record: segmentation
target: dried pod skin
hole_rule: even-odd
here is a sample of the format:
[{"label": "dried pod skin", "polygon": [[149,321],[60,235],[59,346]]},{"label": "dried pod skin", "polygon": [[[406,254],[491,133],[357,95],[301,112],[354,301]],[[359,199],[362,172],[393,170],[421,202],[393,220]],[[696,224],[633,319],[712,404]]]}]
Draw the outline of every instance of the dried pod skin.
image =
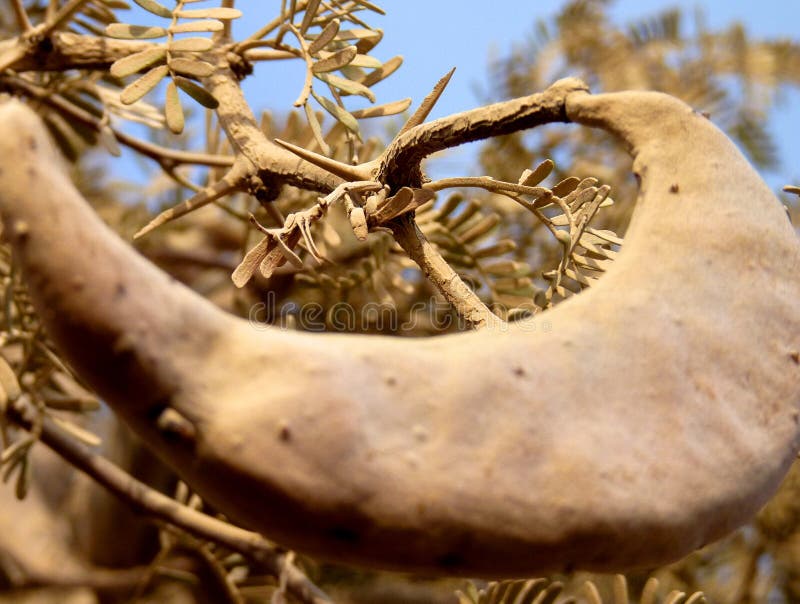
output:
[{"label": "dried pod skin", "polygon": [[[778,201],[730,141],[707,120],[670,96],[640,92],[597,95],[577,91],[566,97],[565,114],[573,121],[610,130],[629,145],[642,188],[622,252],[593,288],[498,334],[491,329],[424,340],[259,330],[229,316],[160,273],[102,225],[62,173],[48,168],[52,146],[35,115],[16,102],[0,107],[0,144],[0,158],[14,158],[14,170],[0,164],[0,206],[6,225],[28,222],[29,233],[13,242],[34,299],[54,339],[78,371],[198,493],[231,518],[291,548],[338,561],[429,573],[516,576],[569,568],[619,571],[671,561],[745,523],[776,489],[797,451],[800,389],[800,245]],[[192,430],[192,439],[168,439],[155,423],[165,408],[174,409]]]}]

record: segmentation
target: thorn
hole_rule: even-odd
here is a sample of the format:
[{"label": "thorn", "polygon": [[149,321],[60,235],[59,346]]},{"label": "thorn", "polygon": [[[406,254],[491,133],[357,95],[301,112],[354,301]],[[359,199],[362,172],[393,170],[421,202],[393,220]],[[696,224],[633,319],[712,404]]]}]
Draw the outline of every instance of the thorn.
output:
[{"label": "thorn", "polygon": [[349,165],[332,159],[279,139],[274,139],[277,144],[305,160],[327,171],[348,181],[359,180],[369,180],[372,169],[372,163],[362,164],[355,166]]},{"label": "thorn", "polygon": [[444,91],[456,69],[455,66],[443,77],[438,81],[431,92],[425,97],[420,106],[408,120],[401,129],[395,139],[412,128],[423,123],[427,118]]},{"label": "thorn", "polygon": [[162,212],[141,229],[132,237],[136,240],[162,225],[212,202],[238,188],[241,181],[240,173],[235,166],[220,180],[198,192],[188,200]]}]

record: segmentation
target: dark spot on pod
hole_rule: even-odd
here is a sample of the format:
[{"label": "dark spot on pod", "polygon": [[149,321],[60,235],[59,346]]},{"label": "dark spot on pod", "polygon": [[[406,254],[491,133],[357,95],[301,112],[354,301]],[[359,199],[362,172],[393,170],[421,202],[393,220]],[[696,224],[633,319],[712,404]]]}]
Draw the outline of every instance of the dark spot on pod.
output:
[{"label": "dark spot on pod", "polygon": [[391,387],[396,386],[397,384],[397,380],[394,376],[390,376],[386,378],[386,384]]},{"label": "dark spot on pod", "polygon": [[675,183],[671,185],[669,190],[671,194],[672,193],[678,193],[679,191],[679,185],[676,183]]},{"label": "dark spot on pod", "polygon": [[520,366],[515,366],[512,371],[514,375],[518,377],[522,377],[526,375],[526,372],[524,368]]},{"label": "dark spot on pod", "polygon": [[283,420],[279,423],[278,432],[278,436],[281,441],[288,442],[292,437],[292,433],[288,421]]},{"label": "dark spot on pod", "polygon": [[127,289],[125,285],[122,283],[118,283],[115,288],[115,294],[114,294],[117,299],[125,297],[127,293]]},{"label": "dark spot on pod", "polygon": [[800,365],[800,351],[793,351],[790,353],[790,357],[794,363]]},{"label": "dark spot on pod", "polygon": [[32,136],[28,138],[27,143],[30,150],[35,151],[37,148],[37,144],[36,139]]},{"label": "dark spot on pod", "polygon": [[436,558],[436,565],[445,570],[456,569],[460,568],[464,566],[464,560],[462,555],[457,552],[448,552]]},{"label": "dark spot on pod", "polygon": [[329,534],[334,540],[349,544],[357,544],[361,539],[359,532],[349,527],[341,525],[333,526],[329,531]]}]

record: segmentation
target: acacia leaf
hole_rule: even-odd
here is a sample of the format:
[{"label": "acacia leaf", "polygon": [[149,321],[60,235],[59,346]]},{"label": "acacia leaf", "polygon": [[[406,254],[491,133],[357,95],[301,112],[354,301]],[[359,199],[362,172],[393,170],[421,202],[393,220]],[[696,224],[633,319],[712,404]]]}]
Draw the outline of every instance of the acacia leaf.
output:
[{"label": "acacia leaf", "polygon": [[242,16],[242,12],[238,9],[225,7],[213,7],[215,8],[198,9],[182,10],[177,13],[180,18],[201,19],[234,20]]},{"label": "acacia leaf", "polygon": [[163,47],[158,47],[145,50],[122,58],[114,62],[111,66],[109,72],[113,77],[123,78],[143,70],[163,60],[166,56],[166,49]]},{"label": "acacia leaf", "polygon": [[169,61],[168,65],[171,70],[189,76],[199,78],[211,75],[215,69],[210,63],[197,59],[177,58]]},{"label": "acacia leaf", "polygon": [[167,31],[164,27],[133,25],[122,23],[111,23],[104,29],[107,36],[119,39],[153,39],[163,37],[167,35]]},{"label": "acacia leaf", "polygon": [[360,138],[360,129],[357,120],[349,112],[332,101],[319,95],[312,91],[312,94],[319,104],[338,121],[349,130],[355,134]]},{"label": "acacia leaf", "polygon": [[224,28],[224,24],[218,20],[202,20],[200,21],[194,21],[179,23],[168,28],[168,31],[172,33],[214,32],[220,31]]},{"label": "acacia leaf", "polygon": [[165,115],[167,125],[172,133],[179,134],[183,131],[185,123],[184,113],[180,100],[177,87],[174,81],[170,81],[167,86],[166,92]]},{"label": "acacia leaf", "polygon": [[219,104],[215,97],[201,86],[186,78],[181,76],[176,76],[174,80],[178,87],[190,96],[201,105],[209,109],[215,109]]},{"label": "acacia leaf", "polygon": [[140,99],[154,88],[162,79],[168,75],[169,71],[166,65],[162,65],[152,69],[129,85],[120,93],[120,101],[126,105],[134,103]]},{"label": "acacia leaf", "polygon": [[135,3],[148,12],[164,18],[172,18],[172,11],[155,0],[134,0]]},{"label": "acacia leaf", "polygon": [[214,46],[214,42],[210,38],[196,37],[190,37],[171,41],[169,44],[169,50],[176,52],[184,51],[191,52],[201,52],[209,50]]},{"label": "acacia leaf", "polygon": [[309,46],[308,49],[309,54],[313,55],[321,50],[330,42],[335,38],[339,31],[340,23],[339,19],[332,19],[325,27]]}]

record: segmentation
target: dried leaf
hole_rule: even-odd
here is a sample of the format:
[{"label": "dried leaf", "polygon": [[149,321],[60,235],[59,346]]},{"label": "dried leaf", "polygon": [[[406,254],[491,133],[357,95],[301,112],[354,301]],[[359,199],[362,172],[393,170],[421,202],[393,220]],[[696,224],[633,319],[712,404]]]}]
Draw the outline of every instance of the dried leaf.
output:
[{"label": "dried leaf", "polygon": [[511,260],[505,260],[482,266],[483,270],[490,275],[509,277],[523,277],[531,274],[532,270],[528,264]]},{"label": "dried leaf", "polygon": [[312,94],[319,104],[338,121],[349,130],[352,131],[360,140],[360,129],[357,120],[348,112],[343,108],[328,99],[317,94],[312,89]]},{"label": "dried leaf", "polygon": [[369,55],[359,54],[349,63],[349,67],[355,67],[373,69],[378,69],[383,67],[383,62],[376,58]]},{"label": "dried leaf", "polygon": [[339,31],[340,23],[339,19],[332,19],[325,27],[309,46],[308,49],[309,54],[314,55],[321,50],[336,37]]},{"label": "dried leaf", "polygon": [[365,213],[363,208],[359,207],[355,207],[349,212],[348,216],[351,226],[356,237],[361,241],[366,240],[368,235],[368,227]]},{"label": "dried leaf", "polygon": [[168,31],[175,34],[185,33],[206,32],[216,32],[220,31],[224,28],[224,24],[218,20],[201,20],[203,21],[186,22],[177,24],[169,27]]},{"label": "dried leaf", "polygon": [[600,229],[586,228],[585,230],[587,234],[593,235],[606,242],[616,245],[622,245],[623,239],[617,236],[613,231]]},{"label": "dried leaf", "polygon": [[[275,269],[283,265],[287,260],[281,248],[277,245],[273,245],[260,264],[259,269],[263,277],[269,279],[272,275]],[[285,246],[290,249],[297,245],[301,236],[299,230],[294,230],[289,236],[286,242],[283,242]]]},{"label": "dried leaf", "polygon": [[356,46],[360,54],[367,54],[383,39],[383,30],[379,29],[369,30],[371,34],[360,37],[356,43]]},{"label": "dried leaf", "polygon": [[70,124],[62,115],[54,112],[48,112],[44,117],[45,122],[51,134],[56,141],[62,153],[71,161],[75,161],[79,157],[81,150],[85,147],[85,142]]},{"label": "dried leaf", "polygon": [[664,601],[664,604],[680,604],[684,599],[686,595],[685,593],[678,590],[672,590],[667,596]]},{"label": "dried leaf", "polygon": [[630,604],[626,576],[617,573],[613,578],[613,584],[614,604]]},{"label": "dried leaf", "polygon": [[581,181],[576,177],[569,177],[556,184],[552,189],[553,194],[559,197],[563,197],[568,194],[575,190]]},{"label": "dried leaf", "polygon": [[320,0],[309,0],[305,8],[305,12],[301,23],[300,30],[301,34],[305,34],[305,33],[311,25],[319,10]]},{"label": "dried leaf", "polygon": [[656,596],[659,586],[659,581],[654,577],[650,577],[645,583],[640,600],[640,604],[657,604]]},{"label": "dried leaf", "polygon": [[498,225],[500,221],[500,216],[496,212],[480,219],[479,221],[464,232],[458,235],[458,240],[464,244],[470,243],[477,239],[486,235]]},{"label": "dried leaf", "polygon": [[121,149],[113,132],[108,125],[103,125],[98,134],[98,141],[102,147],[106,149],[111,155],[117,157],[121,156]]},{"label": "dried leaf", "polygon": [[172,11],[154,0],[134,0],[135,3],[145,10],[160,17],[167,18],[172,18]]},{"label": "dried leaf", "polygon": [[362,84],[330,73],[320,73],[314,75],[319,79],[339,90],[344,93],[349,94],[362,96],[375,103],[375,95],[369,88]]},{"label": "dried leaf", "polygon": [[357,119],[361,119],[394,115],[401,113],[409,108],[412,102],[410,98],[400,100],[380,105],[373,106],[358,110],[352,111],[351,115]]},{"label": "dried leaf", "polygon": [[121,23],[111,23],[104,29],[107,36],[119,39],[153,39],[163,37],[167,35],[167,31],[165,28],[156,26],[148,26],[132,25]]},{"label": "dried leaf", "polygon": [[265,236],[261,241],[248,251],[242,261],[236,268],[230,277],[237,288],[240,288],[247,284],[262,261],[266,257],[270,244],[270,238]]},{"label": "dried leaf", "polygon": [[388,60],[379,68],[366,75],[360,82],[365,86],[370,87],[387,78],[401,66],[403,62],[403,57],[398,55]]},{"label": "dried leaf", "polygon": [[210,76],[215,68],[208,62],[197,59],[179,58],[168,60],[168,65],[171,70],[189,76],[198,78]]},{"label": "dried leaf", "polygon": [[176,76],[174,80],[178,87],[203,106],[209,109],[216,109],[219,103],[212,94],[196,83],[182,76]]},{"label": "dried leaf", "polygon": [[151,70],[132,83],[123,90],[120,95],[120,101],[127,105],[136,102],[153,89],[162,79],[168,75],[168,69],[166,65],[162,65]]},{"label": "dried leaf", "polygon": [[169,49],[173,52],[179,52],[183,51],[188,52],[201,52],[210,50],[214,45],[213,40],[209,38],[197,37],[190,37],[177,40],[174,40],[169,43]]},{"label": "dried leaf", "polygon": [[180,18],[198,19],[234,20],[241,17],[243,12],[238,9],[223,7],[216,7],[214,8],[198,9],[182,10],[177,13]]},{"label": "dried leaf", "polygon": [[517,245],[512,239],[503,239],[492,245],[477,250],[472,254],[477,258],[486,258],[499,256],[508,253],[517,249]]},{"label": "dried leaf", "polygon": [[167,86],[166,92],[165,115],[167,125],[171,132],[178,134],[182,133],[184,128],[185,122],[183,109],[180,100],[177,87],[174,81],[170,81]]},{"label": "dried leaf", "polygon": [[321,125],[318,118],[309,103],[305,103],[304,108],[307,120],[316,141],[324,155],[330,155],[330,149],[324,139],[321,128]]},{"label": "dried leaf", "polygon": [[478,213],[481,209],[481,204],[474,200],[470,200],[465,208],[457,215],[451,218],[446,221],[446,227],[451,231],[456,229]]},{"label": "dried leaf", "polygon": [[338,70],[351,62],[357,56],[357,51],[355,46],[348,46],[325,58],[321,59],[315,62],[312,66],[312,70],[315,74],[320,73]]},{"label": "dried leaf", "polygon": [[387,13],[383,9],[376,5],[366,0],[352,0],[356,3],[368,9],[381,15],[385,15]]},{"label": "dried leaf", "polygon": [[158,47],[145,50],[125,57],[114,62],[111,66],[109,71],[112,76],[122,78],[146,69],[166,58],[166,48],[162,47]]},{"label": "dried leaf", "polygon": [[529,170],[525,170],[517,183],[524,186],[536,186],[546,178],[552,171],[554,167],[554,163],[551,159],[546,159],[539,164],[533,171]]}]

